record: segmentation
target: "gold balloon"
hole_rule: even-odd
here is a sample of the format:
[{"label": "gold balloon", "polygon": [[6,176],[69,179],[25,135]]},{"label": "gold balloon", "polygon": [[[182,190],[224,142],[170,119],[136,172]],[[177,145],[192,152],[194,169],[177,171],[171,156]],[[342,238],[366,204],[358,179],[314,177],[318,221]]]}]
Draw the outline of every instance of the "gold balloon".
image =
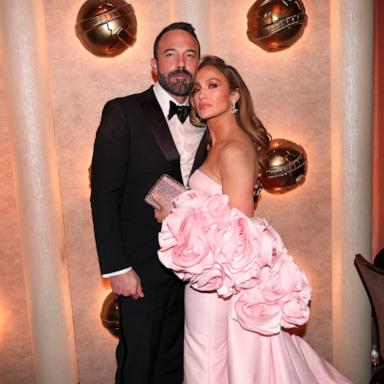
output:
[{"label": "gold balloon", "polygon": [[105,299],[103,303],[101,313],[100,315],[103,326],[113,335],[117,337],[119,336],[119,331],[120,327],[119,322],[119,308],[118,295],[112,292],[110,292]]},{"label": "gold balloon", "polygon": [[303,147],[291,141],[283,139],[273,139],[270,143],[269,149],[267,152],[266,169],[261,177],[261,183],[263,188],[269,192],[274,193],[284,193],[296,187],[304,182],[307,169],[307,157]]},{"label": "gold balloon", "polygon": [[137,30],[137,23],[133,7],[122,0],[87,0],[80,9],[77,17],[76,32],[77,36],[85,48],[95,55],[111,57],[120,54],[135,43]]},{"label": "gold balloon", "polygon": [[268,51],[277,51],[289,47],[299,39],[303,33],[307,21],[307,17],[304,6],[301,0],[258,0],[252,5],[247,14],[248,22],[248,29],[247,34],[249,39],[257,45]]}]

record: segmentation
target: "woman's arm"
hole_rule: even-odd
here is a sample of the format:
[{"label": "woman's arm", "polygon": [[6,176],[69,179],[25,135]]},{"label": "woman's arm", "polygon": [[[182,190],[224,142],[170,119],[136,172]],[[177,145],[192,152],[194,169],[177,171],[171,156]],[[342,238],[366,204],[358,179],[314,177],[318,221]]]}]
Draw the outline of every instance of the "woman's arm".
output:
[{"label": "woman's arm", "polygon": [[252,144],[237,142],[233,142],[228,144],[221,150],[219,158],[219,170],[223,189],[223,193],[229,196],[231,207],[236,208],[243,212],[247,217],[252,217],[254,213],[254,208],[253,193],[255,181],[255,176],[257,173],[257,156]]}]

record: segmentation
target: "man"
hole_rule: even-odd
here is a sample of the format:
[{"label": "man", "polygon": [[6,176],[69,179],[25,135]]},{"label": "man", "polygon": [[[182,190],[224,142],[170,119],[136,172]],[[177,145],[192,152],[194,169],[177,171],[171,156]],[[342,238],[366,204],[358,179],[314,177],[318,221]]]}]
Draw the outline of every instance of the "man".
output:
[{"label": "man", "polygon": [[193,85],[193,80],[200,54],[200,46],[191,24],[181,22],[168,25],[157,37],[154,44],[154,57],[151,61],[151,67],[158,80],[154,86],[142,93],[112,100],[106,104],[96,136],[92,166],[92,188],[91,201],[95,235],[102,276],[109,279],[113,291],[120,295],[120,312],[121,316],[120,337],[116,353],[117,359],[116,383],[137,384],[141,383],[176,384],[182,383],[182,357],[184,320],[183,311],[183,284],[161,265],[157,257],[159,225],[154,218],[153,209],[144,202],[145,195],[161,174],[166,173],[186,184],[190,174],[202,163],[206,154],[206,140],[203,129],[192,126],[188,117],[188,95]]}]

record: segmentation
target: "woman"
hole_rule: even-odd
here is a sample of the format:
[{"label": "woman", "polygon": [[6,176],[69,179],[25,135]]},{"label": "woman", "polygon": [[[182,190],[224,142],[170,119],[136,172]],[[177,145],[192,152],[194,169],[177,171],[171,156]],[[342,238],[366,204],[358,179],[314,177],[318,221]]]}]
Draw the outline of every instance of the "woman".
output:
[{"label": "woman", "polygon": [[[207,125],[211,140],[211,146],[206,160],[190,179],[190,190],[175,198],[175,208],[164,221],[159,237],[160,245],[159,256],[164,265],[172,269],[180,278],[189,281],[185,294],[185,333],[184,354],[185,384],[280,384],[351,383],[320,357],[299,337],[291,335],[282,329],[302,325],[307,321],[309,312],[310,286],[304,274],[288,254],[278,234],[262,219],[254,218],[253,192],[269,141],[269,136],[255,115],[250,94],[244,82],[236,70],[217,57],[208,56],[202,59],[195,80],[191,101],[195,118]],[[162,219],[159,210],[156,218]]]}]

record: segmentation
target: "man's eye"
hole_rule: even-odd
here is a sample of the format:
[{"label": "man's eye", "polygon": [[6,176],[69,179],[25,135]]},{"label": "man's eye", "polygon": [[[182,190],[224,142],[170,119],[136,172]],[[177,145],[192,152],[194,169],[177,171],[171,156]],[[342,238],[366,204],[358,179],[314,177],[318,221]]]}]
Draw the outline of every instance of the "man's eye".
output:
[{"label": "man's eye", "polygon": [[185,55],[189,58],[194,59],[195,58],[195,54],[193,53],[188,53]]}]

